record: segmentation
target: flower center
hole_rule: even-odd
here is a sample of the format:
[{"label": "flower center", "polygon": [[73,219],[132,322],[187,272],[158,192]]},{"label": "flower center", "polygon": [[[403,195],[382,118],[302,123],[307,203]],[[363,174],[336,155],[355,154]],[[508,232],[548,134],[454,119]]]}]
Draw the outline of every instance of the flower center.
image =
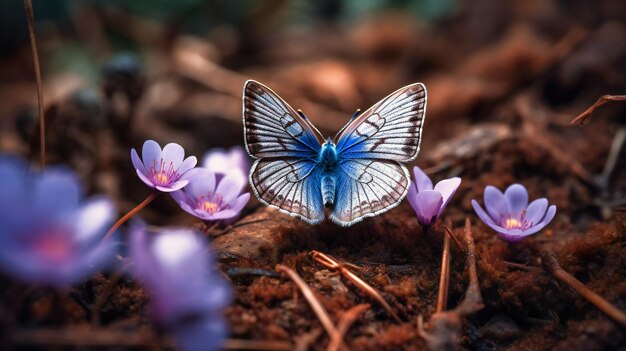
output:
[{"label": "flower center", "polygon": [[215,214],[215,213],[228,208],[228,204],[224,205],[223,202],[223,197],[219,194],[213,194],[210,192],[205,196],[199,196],[197,200],[197,208],[210,214]]},{"label": "flower center", "polygon": [[42,256],[49,260],[54,261],[59,261],[67,257],[71,254],[72,250],[72,245],[67,239],[60,236],[61,235],[44,235],[38,239],[34,244],[36,249]]},{"label": "flower center", "polygon": [[160,162],[157,166],[156,160],[151,168],[152,178],[156,184],[161,185],[167,185],[177,180],[179,176],[174,167],[172,162],[167,163],[161,158]]},{"label": "flower center", "polygon": [[218,204],[213,202],[205,201],[204,202],[202,205],[203,210],[213,214],[218,210]]},{"label": "flower center", "polygon": [[514,213],[508,213],[506,216],[504,215],[501,216],[500,223],[501,226],[507,229],[516,229],[525,230],[532,227],[533,223],[525,220],[526,210],[522,210],[518,217],[518,215]]},{"label": "flower center", "polygon": [[508,229],[517,229],[522,227],[522,222],[517,219],[513,218],[507,218],[505,222],[505,227]]}]

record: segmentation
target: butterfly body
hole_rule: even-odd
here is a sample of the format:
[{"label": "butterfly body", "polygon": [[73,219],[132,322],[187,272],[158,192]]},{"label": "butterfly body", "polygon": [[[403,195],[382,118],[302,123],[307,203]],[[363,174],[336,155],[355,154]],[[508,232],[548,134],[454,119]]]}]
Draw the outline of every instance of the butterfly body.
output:
[{"label": "butterfly body", "polygon": [[426,90],[422,83],[416,83],[400,89],[359,115],[355,114],[335,139],[328,138],[323,142],[319,132],[303,114],[297,112],[269,88],[255,81],[249,81],[244,85],[243,116],[246,150],[256,160],[250,172],[250,184],[257,198],[263,203],[313,224],[319,223],[325,219],[324,207],[330,209],[330,219],[343,226],[348,226],[397,206],[406,195],[409,184],[408,170],[400,163],[412,161],[418,154],[426,102]]}]

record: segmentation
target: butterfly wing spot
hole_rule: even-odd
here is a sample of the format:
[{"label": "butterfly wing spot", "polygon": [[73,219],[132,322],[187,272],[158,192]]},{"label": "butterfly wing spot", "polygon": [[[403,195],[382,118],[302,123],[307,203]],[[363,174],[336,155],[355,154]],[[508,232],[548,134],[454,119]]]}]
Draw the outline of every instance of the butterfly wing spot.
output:
[{"label": "butterfly wing spot", "polygon": [[294,117],[290,116],[290,115],[286,113],[281,117],[280,121],[282,126],[292,137],[297,138],[301,136],[304,131],[302,127],[297,122]]}]

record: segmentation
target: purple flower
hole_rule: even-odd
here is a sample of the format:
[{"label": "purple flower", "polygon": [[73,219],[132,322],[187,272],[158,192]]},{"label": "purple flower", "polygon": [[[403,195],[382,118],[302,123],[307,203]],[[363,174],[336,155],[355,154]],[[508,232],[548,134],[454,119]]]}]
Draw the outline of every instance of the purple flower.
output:
[{"label": "purple flower", "polygon": [[169,332],[182,350],[217,350],[227,335],[227,327],[221,312],[231,301],[231,292],[229,286],[213,269],[213,260],[209,250],[207,241],[200,235],[191,230],[183,228],[167,228],[158,233],[148,233],[143,224],[136,224],[131,231],[131,255],[134,261],[133,271],[150,296],[149,308],[155,323]]},{"label": "purple flower", "polygon": [[132,162],[140,179],[151,188],[155,188],[164,192],[171,192],[179,190],[187,185],[189,181],[185,178],[185,174],[196,166],[197,160],[194,155],[184,159],[184,149],[179,145],[175,143],[169,143],[161,150],[159,144],[152,140],[148,140],[144,142],[142,150],[142,159],[140,159],[137,151],[133,148],[131,152],[131,156]]},{"label": "purple flower", "polygon": [[221,220],[225,220],[237,217],[250,198],[250,193],[240,194],[245,186],[246,180],[237,169],[226,173],[221,180],[217,181],[215,173],[208,169],[204,168],[195,168],[189,175],[189,185],[182,190],[170,194],[183,210],[197,217],[207,221]]},{"label": "purple flower", "polygon": [[476,200],[472,200],[472,206],[481,220],[495,230],[499,234],[502,239],[513,242],[518,241],[541,230],[554,218],[556,211],[556,206],[552,205],[548,207],[548,200],[544,198],[537,199],[528,204],[528,193],[525,187],[520,184],[513,184],[507,188],[504,194],[496,188],[492,186],[486,186],[484,193],[484,202],[486,211],[480,206]]},{"label": "purple flower", "polygon": [[7,273],[27,282],[43,284],[58,287],[65,287],[77,282],[93,273],[96,268],[101,267],[114,253],[110,244],[98,245],[101,238],[112,221],[115,211],[112,202],[102,197],[84,200],[79,182],[72,171],[62,168],[48,168],[45,172],[29,174],[28,167],[25,161],[15,158],[0,156],[0,244],[0,268]]},{"label": "purple flower", "polygon": [[236,169],[241,171],[242,175],[246,178],[250,170],[250,161],[244,149],[240,146],[235,146],[227,151],[223,149],[216,148],[209,151],[203,156],[202,166],[217,174],[219,179],[219,177]]},{"label": "purple flower", "polygon": [[418,167],[414,167],[413,172],[414,172],[415,182],[411,182],[407,196],[408,200],[415,212],[420,223],[425,226],[432,225],[439,217],[443,211],[461,183],[461,179],[457,177],[443,180],[437,183],[434,187],[429,177]]}]

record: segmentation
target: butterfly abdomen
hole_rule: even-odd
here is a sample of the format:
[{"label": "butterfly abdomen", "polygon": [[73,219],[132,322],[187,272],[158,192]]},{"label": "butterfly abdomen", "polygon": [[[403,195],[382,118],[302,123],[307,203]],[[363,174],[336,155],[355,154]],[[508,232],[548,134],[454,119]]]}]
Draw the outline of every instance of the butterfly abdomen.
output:
[{"label": "butterfly abdomen", "polygon": [[321,183],[324,206],[328,208],[333,208],[334,204],[336,185],[336,180],[334,176],[330,175],[323,175]]}]

